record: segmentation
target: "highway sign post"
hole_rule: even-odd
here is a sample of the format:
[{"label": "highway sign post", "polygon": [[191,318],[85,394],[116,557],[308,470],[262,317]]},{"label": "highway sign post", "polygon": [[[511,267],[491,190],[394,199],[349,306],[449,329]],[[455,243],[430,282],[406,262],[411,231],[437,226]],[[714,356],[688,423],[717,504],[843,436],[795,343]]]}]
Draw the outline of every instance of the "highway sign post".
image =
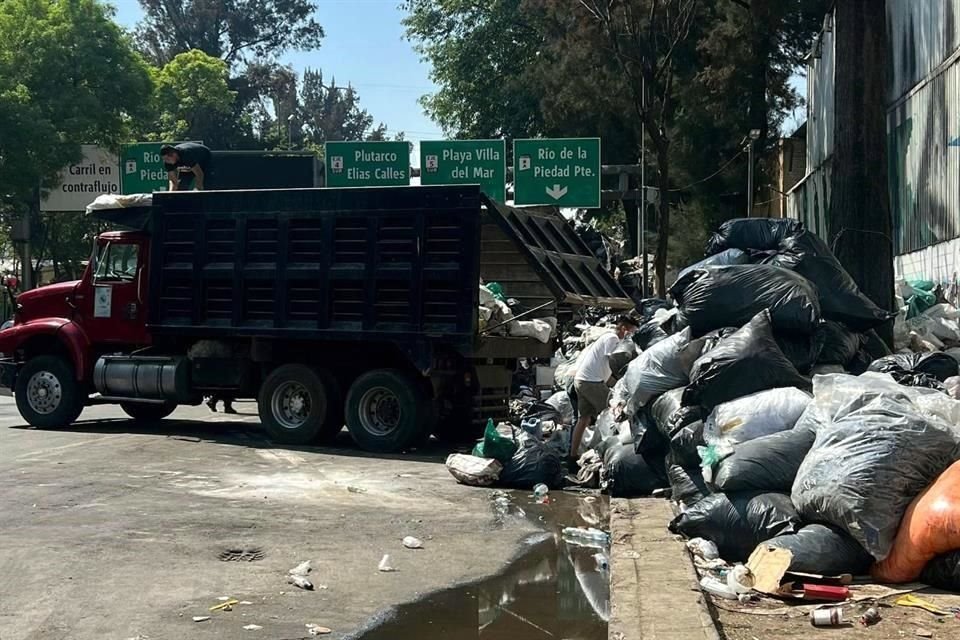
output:
[{"label": "highway sign post", "polygon": [[564,207],[598,208],[601,203],[601,163],[599,138],[568,138],[564,139],[519,139],[514,141],[514,201],[516,205],[554,205]]},{"label": "highway sign post", "polygon": [[123,194],[150,193],[158,191],[166,191],[168,186],[168,177],[160,153],[161,147],[165,144],[177,145],[181,142],[164,143],[154,142],[128,144],[122,148],[120,158],[121,190]]},{"label": "highway sign post", "polygon": [[326,142],[325,147],[325,183],[327,187],[409,186],[410,162],[409,142],[403,141],[385,141],[383,142]]},{"label": "highway sign post", "polygon": [[501,140],[475,140],[421,141],[420,146],[420,176],[422,185],[479,184],[482,192],[496,201],[504,202],[506,197],[506,164],[505,141]]}]

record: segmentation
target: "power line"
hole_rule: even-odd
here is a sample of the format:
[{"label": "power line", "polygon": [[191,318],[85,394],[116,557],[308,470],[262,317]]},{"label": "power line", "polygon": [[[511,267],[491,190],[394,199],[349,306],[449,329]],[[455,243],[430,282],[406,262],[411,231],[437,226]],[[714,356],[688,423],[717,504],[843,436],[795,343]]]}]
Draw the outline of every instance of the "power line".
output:
[{"label": "power line", "polygon": [[685,191],[693,187],[708,181],[721,174],[735,161],[741,156],[742,156],[745,151],[741,150],[715,172],[707,177],[681,188],[670,189],[670,192],[678,192]]}]

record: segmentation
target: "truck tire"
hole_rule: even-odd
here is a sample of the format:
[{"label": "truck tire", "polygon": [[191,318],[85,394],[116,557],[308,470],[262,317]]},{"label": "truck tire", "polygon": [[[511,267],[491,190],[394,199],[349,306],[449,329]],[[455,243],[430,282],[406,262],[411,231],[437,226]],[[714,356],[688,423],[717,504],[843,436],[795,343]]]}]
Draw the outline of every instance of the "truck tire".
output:
[{"label": "truck tire", "polygon": [[385,369],[370,372],[361,376],[352,384],[346,399],[346,418],[348,430],[354,440],[362,449],[373,452],[395,452],[400,451],[417,442],[425,435],[429,435],[433,412],[426,394],[421,385],[409,375],[402,371]]},{"label": "truck tire", "polygon": [[337,387],[331,375],[303,364],[287,364],[279,367],[269,374],[261,387],[258,397],[258,411],[260,419],[270,438],[277,442],[287,444],[308,444],[326,435],[336,435],[342,427],[342,407],[336,397]]},{"label": "truck tire", "polygon": [[32,426],[43,428],[54,428],[68,426],[76,421],[83,409],[84,398],[71,365],[61,357],[53,355],[42,355],[29,360],[18,373],[15,388],[15,400],[21,416]]},{"label": "truck tire", "polygon": [[169,402],[161,404],[147,403],[121,403],[120,407],[126,414],[138,422],[151,423],[160,421],[172,414],[177,407],[176,403]]}]

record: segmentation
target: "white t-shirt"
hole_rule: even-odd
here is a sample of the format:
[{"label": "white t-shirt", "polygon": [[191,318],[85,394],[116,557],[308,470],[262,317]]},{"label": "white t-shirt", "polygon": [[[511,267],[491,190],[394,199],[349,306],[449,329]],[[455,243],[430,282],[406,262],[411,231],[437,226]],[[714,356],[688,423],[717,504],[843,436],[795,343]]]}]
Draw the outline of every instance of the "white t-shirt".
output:
[{"label": "white t-shirt", "polygon": [[578,360],[578,365],[575,380],[589,382],[605,382],[611,377],[612,373],[609,365],[608,356],[615,351],[620,342],[616,334],[611,332],[605,334],[600,337],[584,351]]}]

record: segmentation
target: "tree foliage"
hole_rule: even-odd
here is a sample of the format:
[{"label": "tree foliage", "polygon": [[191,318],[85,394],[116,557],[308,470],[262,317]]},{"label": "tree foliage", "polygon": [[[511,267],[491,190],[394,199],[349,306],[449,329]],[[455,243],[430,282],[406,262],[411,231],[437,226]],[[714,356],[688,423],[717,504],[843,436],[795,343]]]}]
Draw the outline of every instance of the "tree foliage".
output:
[{"label": "tree foliage", "polygon": [[233,65],[253,61],[274,60],[289,49],[308,50],[319,47],[324,34],[321,25],[311,18],[317,6],[308,0],[139,0],[146,15],[136,32],[145,52],[156,62],[162,64],[170,61],[178,54],[195,49]]},{"label": "tree foliage", "polygon": [[0,5],[0,170],[0,198],[23,209],[37,200],[36,185],[53,181],[64,165],[79,159],[81,142],[115,146],[126,140],[132,122],[145,117],[152,82],[147,67],[121,30],[111,19],[108,8],[95,0],[4,0]]},{"label": "tree foliage", "polygon": [[215,148],[222,145],[219,134],[225,124],[233,115],[237,93],[230,90],[228,69],[226,63],[199,50],[193,50],[178,55],[161,68],[154,70],[155,86],[153,105],[155,116],[150,137],[159,140],[204,140],[207,145]]}]

